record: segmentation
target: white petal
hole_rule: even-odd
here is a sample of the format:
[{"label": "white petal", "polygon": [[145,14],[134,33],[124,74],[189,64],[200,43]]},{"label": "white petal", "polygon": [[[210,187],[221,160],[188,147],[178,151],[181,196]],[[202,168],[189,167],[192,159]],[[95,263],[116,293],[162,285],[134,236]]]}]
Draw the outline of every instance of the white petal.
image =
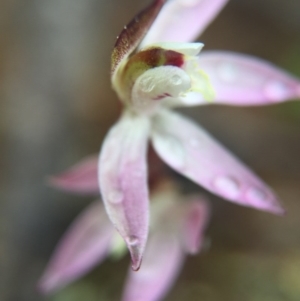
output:
[{"label": "white petal", "polygon": [[103,144],[100,156],[99,169],[99,177],[101,192],[106,209],[111,220],[125,241],[131,254],[134,269],[138,269],[140,264],[147,238],[148,232],[148,197],[147,176],[146,155],[149,130],[149,122],[148,118],[134,115],[127,111],[118,122],[109,132]]},{"label": "white petal", "polygon": [[265,184],[243,164],[238,160],[201,128],[178,114],[165,111],[154,117],[152,138],[155,149],[164,161],[179,172],[212,192],[229,200],[245,206],[249,206],[279,214],[284,212],[272,190]]},{"label": "white petal", "polygon": [[200,35],[216,16],[227,2],[227,0],[168,0],[164,6],[142,42],[142,47],[145,47],[154,43],[163,42],[188,42],[192,41]]},{"label": "white petal", "polygon": [[[202,52],[199,58],[199,66],[208,76],[215,91],[216,96],[212,103],[219,103],[235,105],[265,105],[300,98],[300,80],[268,62],[261,59],[246,55],[230,52],[214,51]],[[199,103],[202,103],[201,99],[199,97]]]},{"label": "white petal", "polygon": [[64,286],[85,274],[95,265],[100,263],[106,256],[110,249],[112,239],[115,232],[107,216],[101,201],[96,201],[89,206],[73,223],[59,243],[46,269],[46,270],[39,283],[39,288],[42,292],[47,293],[54,291]]}]

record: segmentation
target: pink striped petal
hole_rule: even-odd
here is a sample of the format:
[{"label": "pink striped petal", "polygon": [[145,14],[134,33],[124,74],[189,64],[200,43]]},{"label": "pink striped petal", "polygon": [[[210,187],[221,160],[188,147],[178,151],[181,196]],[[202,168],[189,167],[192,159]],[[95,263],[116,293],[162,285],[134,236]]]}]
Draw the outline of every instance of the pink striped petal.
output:
[{"label": "pink striped petal", "polygon": [[93,203],[76,219],[57,246],[55,252],[48,265],[44,274],[39,282],[39,289],[45,293],[50,293],[60,288],[77,279],[86,273],[95,265],[104,259],[110,249],[111,241],[114,230],[107,216],[103,206],[99,200]]},{"label": "pink striped petal", "polygon": [[183,232],[182,236],[185,248],[187,253],[193,254],[197,253],[201,249],[203,240],[204,232],[206,228],[209,218],[209,207],[207,202],[202,199],[204,198],[198,197],[193,197],[192,199],[182,204],[185,208],[186,213],[184,217]]},{"label": "pink striped petal", "polygon": [[190,42],[197,38],[213,20],[227,2],[229,0],[168,0],[145,37],[142,43],[142,47],[144,47],[154,43],[163,42]]},{"label": "pink striped petal", "polygon": [[122,301],[158,301],[165,295],[175,280],[179,272],[183,262],[184,257],[178,240],[171,236],[160,235],[159,232],[150,237],[144,256],[143,264],[138,272],[133,272],[130,269],[123,296]]},{"label": "pink striped petal", "polygon": [[267,186],[243,164],[238,160],[201,128],[192,122],[175,113],[164,111],[155,117],[152,136],[155,149],[164,161],[179,172],[214,193],[240,205],[249,206],[279,214],[284,213],[271,189]]},{"label": "pink striped petal", "polygon": [[147,177],[146,154],[149,131],[150,126],[148,117],[139,116],[126,112],[119,122],[111,129],[104,141],[100,157],[99,178],[101,191],[106,209],[111,220],[125,241],[131,254],[133,269],[138,269],[140,265],[148,233],[148,198]]},{"label": "pink striped petal", "polygon": [[55,176],[49,178],[49,184],[57,188],[71,192],[76,193],[84,194],[99,195],[99,186],[97,173],[98,167],[98,156],[91,156],[81,161],[70,169],[66,171],[59,175]]},{"label": "pink striped petal", "polygon": [[[199,58],[199,66],[209,77],[216,94],[216,99],[212,102],[236,105],[262,105],[275,103],[293,99],[300,98],[300,80],[290,75],[282,70],[267,62],[257,58],[245,55],[228,52],[214,51],[202,52]],[[200,97],[198,103],[203,103]]]}]

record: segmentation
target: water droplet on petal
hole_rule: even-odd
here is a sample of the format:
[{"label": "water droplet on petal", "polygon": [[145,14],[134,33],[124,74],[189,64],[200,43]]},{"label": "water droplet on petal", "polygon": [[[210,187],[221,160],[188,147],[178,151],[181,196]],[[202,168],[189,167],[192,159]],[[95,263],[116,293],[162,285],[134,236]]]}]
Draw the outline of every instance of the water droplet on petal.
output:
[{"label": "water droplet on petal", "polygon": [[247,190],[246,195],[249,201],[256,203],[260,203],[266,201],[267,199],[267,194],[262,190],[258,188],[253,188],[253,187]]},{"label": "water droplet on petal", "polygon": [[180,76],[178,75],[173,75],[170,79],[170,81],[172,84],[178,86],[176,85],[181,85],[183,81],[182,80]]},{"label": "water droplet on petal", "polygon": [[220,78],[221,79],[225,82],[230,83],[235,82],[236,78],[237,80],[238,72],[237,67],[232,64],[228,63],[224,63],[220,65],[218,69],[218,73]]},{"label": "water droplet on petal", "polygon": [[139,244],[139,239],[135,236],[130,236],[126,238],[126,240],[127,244],[131,246],[135,246]]},{"label": "water droplet on petal", "polygon": [[220,176],[216,178],[214,182],[215,187],[225,196],[229,197],[234,198],[238,196],[240,192],[240,186],[237,180],[229,176]]},{"label": "water droplet on petal", "polygon": [[265,96],[270,100],[279,101],[283,98],[284,98],[288,97],[289,93],[289,89],[284,83],[274,80],[267,83],[264,89]]},{"label": "water droplet on petal", "polygon": [[113,190],[115,191],[111,191],[108,196],[108,201],[113,204],[118,204],[122,202],[123,200],[123,194],[122,192],[118,190]]}]

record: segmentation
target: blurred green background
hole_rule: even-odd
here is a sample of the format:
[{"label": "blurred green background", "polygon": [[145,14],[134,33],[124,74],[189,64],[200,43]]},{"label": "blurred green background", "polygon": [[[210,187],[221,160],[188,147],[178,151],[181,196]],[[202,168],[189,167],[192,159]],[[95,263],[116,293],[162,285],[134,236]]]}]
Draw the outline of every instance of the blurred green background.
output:
[{"label": "blurred green background", "polygon": [[[109,72],[111,51],[116,37],[125,24],[149,1],[122,0],[0,0],[0,94],[1,100],[0,137],[1,141],[0,206],[1,230],[0,249],[0,301],[74,301],[119,300],[129,260],[128,256],[119,262],[106,262],[83,279],[73,284],[54,296],[44,297],[37,293],[36,284],[58,240],[69,224],[92,199],[65,194],[45,186],[45,176],[59,173],[86,155],[98,152],[104,135],[118,116],[120,105],[110,86]],[[216,301],[300,301],[300,201],[300,102],[289,102],[274,106],[250,108],[211,106],[180,110],[205,126],[210,132],[250,166],[277,192],[287,210],[286,217],[279,217],[231,204],[212,196],[213,214],[208,233],[208,247],[201,256],[189,257],[176,285],[165,300]],[[201,38],[207,49],[233,50],[255,55],[275,63],[300,77],[300,0],[232,0]],[[180,179],[187,190],[201,191],[187,180]]]}]

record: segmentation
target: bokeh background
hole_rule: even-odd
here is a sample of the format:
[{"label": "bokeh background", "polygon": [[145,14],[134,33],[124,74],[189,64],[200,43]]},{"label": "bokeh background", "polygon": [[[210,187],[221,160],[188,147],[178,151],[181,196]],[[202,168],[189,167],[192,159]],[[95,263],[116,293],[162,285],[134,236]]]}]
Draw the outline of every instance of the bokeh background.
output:
[{"label": "bokeh background", "polygon": [[[0,153],[0,216],[1,220],[0,233],[0,301],[74,301],[119,300],[129,261],[128,256],[119,262],[107,261],[86,277],[53,296],[45,297],[36,292],[36,284],[59,238],[76,215],[89,203],[91,199],[64,194],[45,185],[46,176],[59,173],[86,155],[98,152],[104,135],[118,116],[120,107],[116,96],[110,88],[109,69],[112,46],[121,28],[149,1],[143,0],[0,0]],[[201,255],[189,258],[175,286],[165,300],[242,301],[300,301],[300,156],[300,103],[295,101],[268,107],[244,108],[211,106],[180,110],[203,125],[217,138],[249,165],[276,190],[288,212],[285,217],[278,217],[251,209],[237,206],[209,195],[213,208],[212,219],[207,233],[209,245]],[[239,51],[268,59],[300,77],[300,0],[232,0],[201,38],[207,49],[222,49]],[[187,180],[177,178],[187,190],[202,191]]]}]

